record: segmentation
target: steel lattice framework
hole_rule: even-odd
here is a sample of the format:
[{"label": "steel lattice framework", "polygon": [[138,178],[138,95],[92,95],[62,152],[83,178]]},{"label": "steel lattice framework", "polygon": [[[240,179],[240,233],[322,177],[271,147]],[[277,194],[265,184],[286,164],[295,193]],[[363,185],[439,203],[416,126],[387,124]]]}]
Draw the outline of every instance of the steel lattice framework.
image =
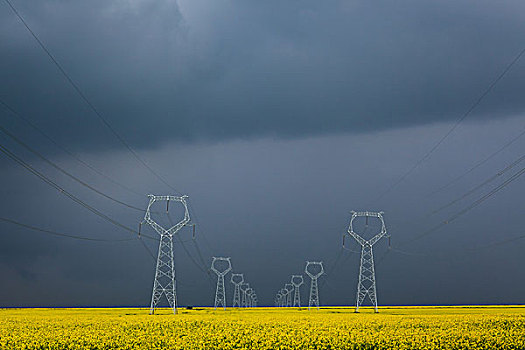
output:
[{"label": "steel lattice framework", "polygon": [[287,283],[284,285],[284,289],[285,289],[287,293],[286,298],[286,305],[287,307],[291,307],[292,305],[292,292],[294,291],[294,287],[293,284],[289,283]]},{"label": "steel lattice framework", "polygon": [[243,282],[240,286],[240,290],[242,293],[241,307],[247,307],[247,291],[250,287],[249,283]]},{"label": "steel lattice framework", "polygon": [[[371,212],[367,211],[361,212],[351,211],[352,215],[347,233],[361,245],[361,254],[359,274],[356,299],[356,308],[355,312],[359,312],[359,308],[362,304],[367,296],[368,296],[375,308],[375,312],[378,312],[377,295],[375,274],[373,250],[373,245],[378,242],[381,238],[388,236],[383,216],[383,212]],[[368,225],[368,218],[373,217],[378,218],[381,222],[381,231],[371,238],[367,240],[354,232],[353,225],[354,220],[359,217],[366,217]]]},{"label": "steel lattice framework", "polygon": [[244,274],[232,273],[231,278],[231,283],[234,284],[234,293],[232,306],[235,307],[241,307],[241,295],[240,286],[244,281]]},{"label": "steel lattice framework", "polygon": [[[311,284],[309,298],[309,303],[308,310],[313,306],[317,307],[319,310],[319,306],[318,283],[318,278],[324,273],[323,262],[316,262],[306,261],[305,273],[311,278]],[[314,274],[307,269],[311,266],[320,266],[320,271]]]},{"label": "steel lattice framework", "polygon": [[[230,257],[212,257],[211,270],[216,273],[218,277],[215,297],[214,308],[215,310],[220,304],[226,310],[226,295],[224,281],[224,277],[232,268],[231,264]],[[227,266],[225,270],[220,271],[215,267],[215,263],[220,262],[218,261],[226,262]]]},{"label": "steel lattice framework", "polygon": [[304,279],[302,275],[292,275],[291,280],[292,285],[294,286],[294,291],[293,304],[294,308],[296,306],[300,308],[301,307],[300,290],[300,286],[304,283]]},{"label": "steel lattice framework", "polygon": [[[162,296],[165,295],[170,307],[176,315],[177,311],[177,298],[176,291],[175,260],[173,250],[173,236],[190,221],[190,217],[186,200],[189,196],[158,196],[149,194],[150,200],[145,214],[144,221],[148,224],[159,234],[160,238],[158,254],[150,310],[150,314],[153,314]],[[152,219],[150,211],[152,205],[158,201],[167,201],[167,209],[170,201],[175,202],[180,202],[184,207],[184,216],[182,220],[167,230],[161,226]]]}]

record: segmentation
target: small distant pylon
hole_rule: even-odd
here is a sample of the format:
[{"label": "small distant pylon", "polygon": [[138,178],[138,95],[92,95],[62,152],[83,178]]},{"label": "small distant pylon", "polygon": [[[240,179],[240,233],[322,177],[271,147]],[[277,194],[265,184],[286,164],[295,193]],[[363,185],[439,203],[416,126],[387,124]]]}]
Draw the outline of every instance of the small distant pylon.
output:
[{"label": "small distant pylon", "polygon": [[286,307],[291,307],[292,305],[292,291],[294,290],[294,286],[290,283],[286,283],[284,287],[287,293],[286,300]]},{"label": "small distant pylon", "polygon": [[250,287],[249,283],[243,282],[240,286],[240,290],[242,294],[241,305],[241,307],[247,307],[247,296],[246,292],[249,288]]},{"label": "small distant pylon", "polygon": [[[319,311],[319,306],[318,283],[318,278],[324,273],[323,262],[315,262],[307,261],[305,269],[305,273],[311,278],[311,285],[309,299],[309,304],[308,309],[315,306]],[[309,272],[309,266],[320,266],[320,271],[316,273]]]},{"label": "small distant pylon", "polygon": [[285,307],[286,305],[287,291],[283,288],[279,291],[280,293],[280,307]]},{"label": "small distant pylon", "polygon": [[304,279],[302,275],[292,275],[291,280],[291,282],[294,287],[294,291],[293,306],[297,306],[297,307],[301,308],[300,290],[300,286],[304,283]]},{"label": "small distant pylon", "polygon": [[250,309],[253,305],[253,298],[254,290],[252,288],[248,288],[246,291],[247,298],[246,303],[247,303],[246,307],[250,307]]},{"label": "small distant pylon", "polygon": [[233,273],[232,272],[231,279],[231,283],[234,284],[234,294],[232,307],[241,307],[241,294],[240,285],[244,282],[244,278],[243,274]]},{"label": "small distant pylon", "polygon": [[[211,270],[215,272],[218,276],[217,283],[215,299],[214,307],[215,311],[221,304],[224,309],[226,309],[226,297],[224,281],[224,276],[232,269],[230,259],[228,256],[227,258],[221,257],[213,257],[211,266]],[[227,262],[227,266],[225,270],[219,272],[215,266],[215,262],[222,261]]]}]

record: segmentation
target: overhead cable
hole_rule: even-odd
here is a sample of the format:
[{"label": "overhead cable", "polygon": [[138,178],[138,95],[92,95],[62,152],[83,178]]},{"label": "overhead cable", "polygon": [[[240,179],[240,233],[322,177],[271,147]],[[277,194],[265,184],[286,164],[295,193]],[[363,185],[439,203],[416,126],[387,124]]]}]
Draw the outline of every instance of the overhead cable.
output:
[{"label": "overhead cable", "polygon": [[19,19],[31,35],[57,68],[67,81],[98,118],[128,151],[152,174],[165,185],[177,193],[180,193],[152,168],[144,160],[116,130],[107,120],[87,97],[83,92],[48,49],[43,42],[36,34],[9,0],[4,0],[6,2],[14,13]]}]

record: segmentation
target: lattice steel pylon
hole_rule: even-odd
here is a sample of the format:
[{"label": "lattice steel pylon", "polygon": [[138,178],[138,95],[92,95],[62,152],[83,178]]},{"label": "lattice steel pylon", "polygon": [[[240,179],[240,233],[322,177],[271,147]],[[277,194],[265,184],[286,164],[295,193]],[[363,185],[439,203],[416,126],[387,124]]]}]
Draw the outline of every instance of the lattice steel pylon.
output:
[{"label": "lattice steel pylon", "polygon": [[302,275],[292,275],[291,280],[292,285],[294,286],[294,291],[293,304],[294,308],[296,306],[300,308],[301,308],[300,290],[300,286],[304,283],[304,279]]},{"label": "lattice steel pylon", "polygon": [[294,287],[291,283],[287,283],[284,285],[284,289],[285,289],[287,293],[286,300],[286,307],[291,307],[292,305],[292,293],[294,289]]},{"label": "lattice steel pylon", "polygon": [[[215,311],[219,305],[222,305],[225,310],[226,308],[226,295],[224,281],[224,276],[232,269],[231,262],[229,257],[225,258],[226,257],[212,257],[211,270],[216,273],[218,277],[215,297],[214,308]],[[219,271],[215,266],[215,263],[220,262],[218,261],[227,262],[227,267],[223,271]]]},{"label": "lattice steel pylon", "polygon": [[[173,250],[173,236],[189,222],[190,218],[188,208],[186,201],[187,196],[157,196],[149,194],[150,200],[145,214],[144,221],[152,227],[160,236],[158,255],[150,309],[150,314],[154,314],[155,309],[162,296],[165,295],[169,305],[173,310],[175,315],[177,312],[177,306],[176,283],[175,269],[174,265],[175,261]],[[150,208],[156,201],[166,201],[168,209],[170,201],[183,203],[184,209],[184,216],[182,220],[167,230],[161,226],[151,218]]]},{"label": "lattice steel pylon", "polygon": [[[361,254],[359,275],[356,298],[356,307],[355,312],[359,312],[359,308],[362,304],[367,296],[369,297],[377,314],[378,310],[376,284],[373,251],[373,245],[379,241],[383,237],[388,236],[383,216],[383,212],[371,212],[367,211],[361,212],[351,211],[352,215],[347,233],[361,245]],[[368,217],[377,217],[381,222],[381,231],[371,238],[367,240],[354,232],[353,223],[357,217],[365,217],[368,225]]]},{"label": "lattice steel pylon", "polygon": [[246,292],[250,287],[249,283],[244,282],[240,285],[240,289],[242,294],[241,306],[243,307],[247,307],[247,296]]},{"label": "lattice steel pylon", "polygon": [[247,300],[246,301],[247,304],[246,307],[252,307],[253,305],[253,298],[254,290],[252,288],[248,288],[246,291]]},{"label": "lattice steel pylon", "polygon": [[244,278],[243,274],[233,273],[232,272],[231,279],[231,283],[234,284],[234,293],[232,307],[241,307],[241,296],[240,285],[244,282]]},{"label": "lattice steel pylon", "polygon": [[[311,278],[311,284],[309,298],[309,305],[308,307],[309,311],[312,306],[316,306],[319,311],[319,306],[318,283],[318,278],[324,273],[323,262],[316,262],[306,261],[305,273]],[[316,273],[313,273],[308,270],[309,266],[320,266],[320,271]]]}]

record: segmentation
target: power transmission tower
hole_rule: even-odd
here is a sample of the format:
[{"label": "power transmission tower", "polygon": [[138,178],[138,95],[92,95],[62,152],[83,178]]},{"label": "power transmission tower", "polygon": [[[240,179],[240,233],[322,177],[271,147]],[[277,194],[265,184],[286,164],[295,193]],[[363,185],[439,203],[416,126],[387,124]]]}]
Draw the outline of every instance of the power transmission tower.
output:
[{"label": "power transmission tower", "polygon": [[[318,284],[318,278],[324,273],[323,262],[316,262],[306,261],[305,273],[311,278],[311,285],[309,299],[309,305],[308,307],[309,311],[312,306],[316,306],[319,311],[319,307]],[[317,272],[310,272],[309,269],[310,266],[319,266],[320,270],[316,273]]]},{"label": "power transmission tower", "polygon": [[244,278],[243,274],[232,273],[231,278],[231,283],[234,284],[234,294],[232,307],[241,307],[241,296],[240,285],[244,282]]},{"label": "power transmission tower", "polygon": [[247,307],[247,296],[246,292],[249,288],[249,283],[244,282],[240,284],[240,289],[242,293],[242,297],[241,304],[242,307]]},{"label": "power transmission tower", "polygon": [[[170,307],[176,315],[177,309],[176,284],[174,263],[173,242],[173,235],[185,226],[190,220],[188,208],[186,200],[189,196],[157,196],[149,194],[150,200],[145,214],[144,221],[152,227],[160,236],[158,255],[150,309],[150,314],[154,314],[155,309],[162,295],[165,295]],[[150,211],[152,205],[158,201],[166,201],[168,210],[170,201],[183,203],[184,209],[184,216],[182,220],[167,230],[161,226],[152,219]]]},{"label": "power transmission tower", "polygon": [[279,306],[281,307],[285,307],[286,305],[286,299],[287,293],[285,289],[283,288],[278,292],[280,293],[279,296],[280,296],[279,301]]},{"label": "power transmission tower", "polygon": [[[224,311],[226,308],[226,295],[224,281],[224,276],[232,269],[231,262],[229,257],[226,258],[222,257],[213,257],[211,266],[211,270],[215,272],[218,277],[215,297],[214,308],[215,311],[219,305],[223,305]],[[218,262],[226,262],[227,264],[226,268],[221,271],[216,268],[215,265]]]},{"label": "power transmission tower", "polygon": [[276,295],[275,304],[276,307],[282,307],[283,294],[283,290],[282,289],[278,291]]},{"label": "power transmission tower", "polygon": [[[387,233],[383,217],[383,212],[361,212],[351,211],[352,215],[347,233],[361,245],[361,254],[358,285],[357,287],[356,306],[355,312],[359,312],[359,308],[367,296],[368,296],[375,308],[375,312],[377,313],[378,309],[376,289],[376,284],[374,263],[373,250],[373,245],[379,241],[383,237],[388,236]],[[381,222],[381,231],[371,238],[367,240],[354,232],[353,225],[354,220],[359,217],[366,217],[366,227],[368,227],[368,218],[371,217],[378,218]]]},{"label": "power transmission tower", "polygon": [[301,307],[300,292],[300,286],[304,283],[304,279],[302,275],[292,275],[291,280],[291,282],[294,287],[294,291],[293,306]]},{"label": "power transmission tower", "polygon": [[290,283],[286,283],[284,287],[287,293],[286,300],[286,305],[287,307],[291,307],[292,305],[292,291],[294,290],[294,286]]},{"label": "power transmission tower", "polygon": [[247,299],[247,303],[246,307],[252,307],[253,305],[253,298],[254,290],[252,288],[248,288],[246,291]]}]

